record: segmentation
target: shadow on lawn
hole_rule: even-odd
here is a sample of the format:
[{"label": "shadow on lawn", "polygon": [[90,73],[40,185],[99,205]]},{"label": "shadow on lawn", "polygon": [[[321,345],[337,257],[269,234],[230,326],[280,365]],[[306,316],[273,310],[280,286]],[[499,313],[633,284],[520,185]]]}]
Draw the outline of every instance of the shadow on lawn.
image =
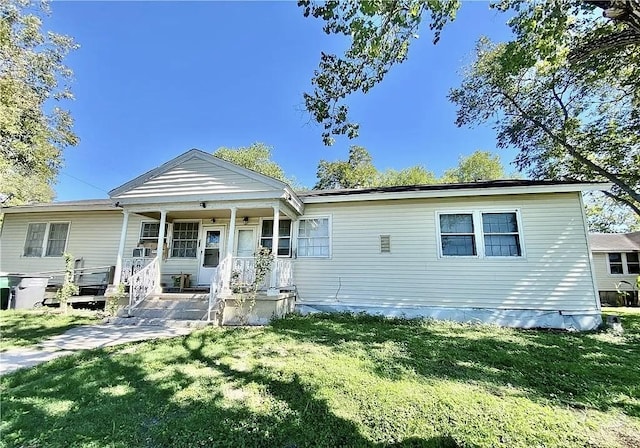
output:
[{"label": "shadow on lawn", "polygon": [[73,315],[73,314],[66,315],[58,312],[24,312],[12,310],[4,310],[0,312],[0,329],[3,341],[0,341],[0,351],[11,348],[32,346],[51,336],[61,334],[68,330],[77,326],[92,323],[98,323],[98,319],[92,319],[86,316]]},{"label": "shadow on lawn", "polygon": [[[409,371],[427,378],[449,379],[475,382],[483,385],[501,396],[507,384],[520,388],[530,399],[558,401],[575,408],[591,408],[605,411],[611,408],[619,408],[627,415],[640,417],[640,382],[640,338],[633,332],[623,338],[591,333],[572,333],[538,330],[519,330],[497,329],[486,326],[444,326],[440,323],[431,324],[419,321],[391,320],[369,316],[337,315],[287,318],[274,322],[269,331],[303,341],[326,345],[337,351],[343,350],[348,353],[356,342],[358,350],[365,350],[367,359],[373,362],[374,370],[378,375],[391,379],[399,379]],[[640,329],[640,314],[624,316],[625,328]],[[383,350],[389,342],[397,347],[395,355]]]},{"label": "shadow on lawn", "polygon": [[[130,353],[113,354],[111,350],[94,350],[61,359],[36,368],[20,371],[1,379],[3,418],[0,428],[6,446],[55,447],[81,446],[140,447],[338,447],[424,447],[457,448],[455,441],[446,435],[427,439],[413,438],[387,444],[376,444],[365,438],[354,423],[333,414],[324,400],[318,399],[310,386],[302,383],[299,378],[281,379],[259,371],[239,371],[213,357],[204,355],[203,346],[212,341],[211,334],[201,334],[182,339],[182,347],[188,350],[186,356],[180,346],[180,338],[172,342],[175,351],[182,353],[168,359],[164,353],[158,365],[145,363],[144,353],[153,353],[156,344],[148,343],[142,354]],[[277,402],[274,409],[254,411],[241,400],[231,404],[224,400],[225,387],[234,386],[240,388],[252,384],[264,388]],[[207,369],[200,393],[185,400],[176,398],[197,381],[188,371],[194,369]],[[157,345],[160,350],[168,348],[165,341]]]}]

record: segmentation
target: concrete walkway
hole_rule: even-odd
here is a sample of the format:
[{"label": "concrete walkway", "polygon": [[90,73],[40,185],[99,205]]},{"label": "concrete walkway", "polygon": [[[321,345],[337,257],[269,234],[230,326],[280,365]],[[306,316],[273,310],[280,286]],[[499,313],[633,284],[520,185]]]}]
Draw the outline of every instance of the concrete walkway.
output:
[{"label": "concrete walkway", "polygon": [[173,328],[154,326],[135,326],[113,325],[101,325],[81,326],[70,329],[63,334],[52,337],[31,348],[13,349],[0,353],[0,376],[22,368],[31,367],[44,362],[82,350],[104,347],[144,340],[168,338],[185,335],[195,330],[195,328]]}]

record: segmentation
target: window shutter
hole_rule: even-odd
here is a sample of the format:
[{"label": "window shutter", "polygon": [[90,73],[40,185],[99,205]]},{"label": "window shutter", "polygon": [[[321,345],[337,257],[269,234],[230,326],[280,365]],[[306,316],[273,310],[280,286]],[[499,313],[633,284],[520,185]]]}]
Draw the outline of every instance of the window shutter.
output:
[{"label": "window shutter", "polygon": [[380,235],[380,252],[383,253],[390,253],[391,251],[390,235]]}]

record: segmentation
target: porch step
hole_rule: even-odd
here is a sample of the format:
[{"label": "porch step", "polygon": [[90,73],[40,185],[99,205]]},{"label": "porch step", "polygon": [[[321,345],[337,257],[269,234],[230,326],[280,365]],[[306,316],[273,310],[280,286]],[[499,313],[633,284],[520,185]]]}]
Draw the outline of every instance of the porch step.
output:
[{"label": "porch step", "polygon": [[206,320],[193,320],[175,319],[153,318],[131,317],[119,317],[109,318],[104,322],[115,325],[138,326],[159,326],[173,328],[203,328],[212,325],[218,325],[213,312],[211,322],[207,322]]},{"label": "porch step", "polygon": [[[191,321],[206,320],[208,307],[208,295],[178,294],[163,294],[149,297],[128,313],[130,316],[146,319],[158,319]],[[121,315],[124,318],[127,314],[126,309]]]},{"label": "porch step", "polygon": [[200,301],[208,301],[209,297],[209,293],[202,293],[184,292],[180,293],[176,292],[162,292],[164,293],[153,294],[148,297],[146,301],[151,300],[160,300],[183,301],[187,301],[191,300]]}]

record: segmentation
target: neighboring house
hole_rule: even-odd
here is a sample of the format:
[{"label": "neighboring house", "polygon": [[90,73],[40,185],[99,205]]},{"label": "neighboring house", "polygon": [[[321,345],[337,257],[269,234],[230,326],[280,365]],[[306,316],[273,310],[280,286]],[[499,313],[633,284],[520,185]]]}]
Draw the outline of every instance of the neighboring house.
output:
[{"label": "neighboring house", "polygon": [[66,202],[6,208],[0,244],[0,271],[37,272],[61,269],[64,250],[84,260],[84,266],[116,265],[114,282],[140,282],[140,269],[154,274],[146,277],[147,284],[131,283],[135,294],[172,285],[172,277],[188,274],[193,285],[214,286],[217,295],[228,294],[230,274],[250,283],[257,247],[277,248],[277,262],[265,285],[272,296],[286,290],[297,292],[296,308],[302,312],[342,310],[496,323],[509,326],[593,329],[602,322],[589,252],[581,191],[604,187],[600,184],[519,180],[323,191],[295,192],[286,184],[196,150],[191,150],[111,191],[110,199]]},{"label": "neighboring house", "polygon": [[593,234],[589,235],[591,249],[600,299],[603,304],[620,305],[638,305],[637,288],[637,279],[640,274],[640,231],[626,234]]}]

